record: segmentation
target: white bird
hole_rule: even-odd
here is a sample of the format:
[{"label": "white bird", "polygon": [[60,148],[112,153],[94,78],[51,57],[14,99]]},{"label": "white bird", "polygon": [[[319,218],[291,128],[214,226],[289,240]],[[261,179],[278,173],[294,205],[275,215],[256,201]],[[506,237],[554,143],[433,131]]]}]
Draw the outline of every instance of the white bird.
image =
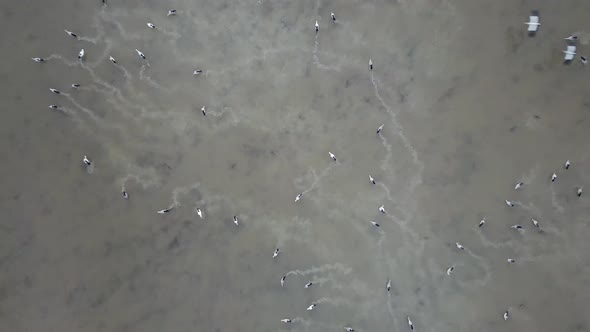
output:
[{"label": "white bird", "polygon": [[167,14],[167,16],[175,15],[177,14],[177,10],[175,9],[171,9],[173,10],[169,10]]},{"label": "white bird", "polygon": [[286,279],[286,275],[282,277],[280,283],[281,283],[281,287],[283,287]]},{"label": "white bird", "polygon": [[507,311],[505,311],[503,315],[503,317],[505,321],[508,320],[509,316],[509,312]]},{"label": "white bird", "polygon": [[446,273],[447,273],[448,276],[452,275],[451,274],[454,270],[454,266],[452,266],[448,268]]},{"label": "white bird", "polygon": [[52,105],[54,104],[50,105],[49,104],[48,108],[53,109],[58,109],[61,107],[57,105]]},{"label": "white bird", "polygon": [[203,215],[202,210],[199,208],[197,208],[196,211],[199,217],[202,219],[204,218]]},{"label": "white bird", "polygon": [[349,327],[344,327],[345,330],[349,332],[354,332],[355,330],[353,328]]},{"label": "white bird", "polygon": [[570,161],[568,160],[567,160],[564,165],[564,167],[566,170],[569,169],[569,168],[571,165]]},{"label": "white bird", "polygon": [[292,320],[290,319],[281,319],[281,322],[286,323],[292,323]]},{"label": "white bird", "polygon": [[86,155],[83,158],[83,163],[88,166],[92,165],[91,164],[91,161],[88,159]]},{"label": "white bird", "polygon": [[588,61],[586,57],[584,56],[580,56],[580,61],[585,65],[586,65]]},{"label": "white bird", "polygon": [[83,59],[85,54],[85,50],[83,49],[82,48],[79,52],[78,57],[79,59]]},{"label": "white bird", "polygon": [[486,223],[485,218],[481,220],[478,226],[478,227],[482,228],[481,227]]},{"label": "white bird", "polygon": [[576,41],[578,38],[579,37],[575,35],[571,35],[563,39],[570,41]]},{"label": "white bird", "polygon": [[407,316],[407,319],[410,330],[414,330],[414,326],[409,316]]},{"label": "white bird", "polygon": [[297,195],[295,199],[295,202],[299,201],[302,197],[303,193],[301,193]]},{"label": "white bird", "polygon": [[315,22],[315,29],[316,33],[319,32],[319,24],[317,20]]},{"label": "white bird", "polygon": [[237,216],[234,216],[233,219],[234,224],[237,226],[239,225],[239,222]]},{"label": "white bird", "polygon": [[331,14],[331,18],[333,22],[336,22],[336,17],[334,13],[332,11]]},{"label": "white bird", "polygon": [[557,177],[556,173],[553,173],[551,177],[551,182],[554,182],[557,178]]},{"label": "white bird", "polygon": [[512,226],[511,227],[511,228],[519,230],[517,229],[523,229],[523,226],[519,225],[520,224],[516,224]]},{"label": "white bird", "polygon": [[144,54],[140,51],[137,49],[135,49],[139,57],[140,57],[144,60],[146,60],[146,58]]},{"label": "white bird", "polygon": [[32,58],[33,61],[41,63],[39,62],[45,62],[46,60],[46,59],[38,57],[36,57]]},{"label": "white bird", "polygon": [[369,65],[369,69],[372,70],[373,70],[373,64],[372,59],[369,59],[369,63],[368,63]]},{"label": "white bird", "polygon": [[71,87],[75,89],[80,87],[80,84],[74,83],[70,85],[72,86]]},{"label": "white bird", "polygon": [[533,218],[531,220],[533,225],[538,228],[540,227],[539,222]]},{"label": "white bird", "polygon": [[122,194],[124,199],[128,199],[129,197],[128,193],[124,190],[123,189]]},{"label": "white bird", "polygon": [[524,184],[523,182],[519,182],[515,185],[514,189],[517,190],[523,186]]},{"label": "white bird", "polygon": [[513,207],[516,205],[512,202],[508,200],[505,200],[505,202],[508,206]]},{"label": "white bird", "polygon": [[312,286],[314,284],[312,282],[308,282],[304,287],[304,288],[308,288]]},{"label": "white bird", "polygon": [[280,251],[280,249],[278,248],[274,251],[273,256],[273,258],[277,257]]},{"label": "white bird", "polygon": [[204,105],[201,109],[203,115],[206,116],[206,108]]},{"label": "white bird", "polygon": [[383,124],[379,126],[376,132],[378,134],[380,134],[382,132],[384,125],[385,124]]},{"label": "white bird", "polygon": [[193,75],[196,76],[201,74],[202,72],[202,70],[198,69],[197,69],[193,71]]},{"label": "white bird", "polygon": [[372,184],[376,184],[375,180],[374,179],[371,175],[369,175],[369,179]]},{"label": "white bird", "polygon": [[147,26],[150,28],[155,29],[156,27],[153,23],[149,23],[148,21]]},{"label": "white bird", "polygon": [[576,46],[570,45],[568,46],[567,46],[566,50],[562,51],[565,55],[564,54],[564,59],[565,61],[569,61],[573,60],[576,54]]},{"label": "white bird", "polygon": [[54,93],[59,94],[61,93],[59,90],[51,88],[49,88],[50,91]]},{"label": "white bird", "polygon": [[509,258],[508,257],[507,262],[511,263],[515,263],[515,260],[511,258]]},{"label": "white bird", "polygon": [[109,59],[112,63],[117,64],[117,62],[114,57],[110,56],[109,55]]},{"label": "white bird", "polygon": [[373,221],[370,221],[370,223],[374,226],[379,227],[381,226],[377,223]]},{"label": "white bird", "polygon": [[66,30],[64,30],[68,35],[74,38],[78,39],[78,38],[77,34],[74,33],[70,31]]},{"label": "white bird", "polygon": [[462,245],[458,242],[456,242],[456,245],[458,249],[463,250],[465,249],[463,245]]},{"label": "white bird", "polygon": [[582,186],[581,188],[580,186],[577,190],[577,196],[580,197],[581,197],[583,190]]},{"label": "white bird", "polygon": [[338,161],[337,160],[334,154],[330,152],[329,151],[330,158],[334,160],[334,161]]},{"label": "white bird", "polygon": [[389,278],[386,285],[386,290],[389,292],[391,288],[391,281]]},{"label": "white bird", "polygon": [[305,310],[309,311],[313,310],[317,305],[314,303],[313,303]]},{"label": "white bird", "polygon": [[157,211],[158,214],[164,214],[169,212],[173,209],[171,208],[168,208],[164,209]]},{"label": "white bird", "polygon": [[530,17],[529,15],[529,22],[525,22],[526,25],[528,25],[528,30],[529,32],[533,32],[537,31],[539,26],[541,25],[539,21],[539,17],[535,15],[531,15]]},{"label": "white bird", "polygon": [[378,210],[379,210],[379,212],[383,213],[387,213],[386,212],[384,208],[384,205],[381,205]]}]

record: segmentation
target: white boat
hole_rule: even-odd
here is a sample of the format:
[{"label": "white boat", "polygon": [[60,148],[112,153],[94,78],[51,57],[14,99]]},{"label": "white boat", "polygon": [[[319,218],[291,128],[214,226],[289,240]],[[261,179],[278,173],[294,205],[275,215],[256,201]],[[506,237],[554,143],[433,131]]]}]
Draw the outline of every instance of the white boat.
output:
[{"label": "white boat", "polygon": [[568,48],[562,52],[566,55],[564,55],[564,59],[565,61],[569,61],[573,60],[576,54],[576,46],[571,45],[566,47]]},{"label": "white boat", "polygon": [[525,22],[526,25],[528,25],[528,31],[531,32],[536,32],[541,24],[540,25],[539,18],[539,17],[535,15],[531,15],[530,17],[529,15],[529,22]]}]

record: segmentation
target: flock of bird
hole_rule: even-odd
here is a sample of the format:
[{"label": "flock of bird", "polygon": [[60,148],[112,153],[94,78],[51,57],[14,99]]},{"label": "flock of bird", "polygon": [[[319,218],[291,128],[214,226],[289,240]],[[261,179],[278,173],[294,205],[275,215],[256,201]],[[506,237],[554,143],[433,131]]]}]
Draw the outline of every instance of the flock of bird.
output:
[{"label": "flock of bird", "polygon": [[[538,29],[541,23],[537,14],[533,13],[529,18],[529,22],[524,22],[528,27],[528,33],[535,33]],[[576,47],[570,44],[565,52],[565,61],[571,61],[575,56]],[[83,156],[82,162],[88,168],[93,166],[93,162],[86,156]],[[171,212],[175,206],[171,206],[157,211],[158,214],[165,214]],[[572,35],[564,39],[573,44],[579,37]],[[81,49],[78,54],[78,59],[83,61],[86,54],[84,49]],[[137,49],[135,49],[137,56],[143,60],[147,59],[144,53]],[[522,190],[526,184],[522,182],[518,182],[513,189],[518,190]],[[410,330],[414,330],[414,325],[410,317],[407,315],[407,322]],[[200,219],[204,219],[204,214],[201,208],[196,208],[196,212]],[[65,32],[70,36],[76,39],[80,39],[77,34],[66,29]],[[455,265],[447,268],[446,275],[451,276],[455,269]],[[318,303],[313,303],[305,309],[310,312],[317,307]],[[37,62],[47,62],[46,58],[36,57],[31,59]],[[531,220],[533,227],[540,228],[540,223],[533,218]],[[385,288],[388,293],[391,289],[391,279],[388,279]],[[510,227],[514,230],[522,230],[524,226],[517,224]],[[383,124],[376,129],[377,136],[381,134],[385,125]],[[510,314],[507,309],[503,314],[503,319],[508,321]],[[293,323],[295,319],[285,318],[280,321],[284,323]],[[518,204],[509,200],[505,200],[506,205],[513,207]],[[563,166],[566,171],[572,165],[568,159]],[[281,253],[280,248],[276,248],[272,257],[275,258]],[[314,27],[316,34],[320,29],[319,23],[316,19]],[[582,194],[583,188],[578,186],[576,194],[579,198]],[[177,15],[177,11],[173,9],[168,11],[167,16]],[[287,275],[283,275],[280,281],[281,286],[285,285]],[[328,152],[330,158],[337,163],[337,158],[332,152]],[[555,182],[557,179],[557,174],[553,173],[550,178],[550,182]],[[295,198],[295,203],[303,198],[303,193],[299,193]],[[233,216],[233,221],[236,226],[239,226],[239,220],[237,216]],[[460,250],[465,250],[464,246],[456,241],[456,247]],[[386,212],[384,205],[378,207],[378,211],[385,214]],[[57,94],[62,94],[58,89],[50,88],[50,92]],[[369,174],[369,181],[374,185],[378,182]],[[128,199],[129,195],[124,188],[122,194],[124,199]],[[368,62],[369,70],[373,70],[373,63],[371,58]],[[336,15],[331,11],[330,16],[332,21],[336,22]],[[148,22],[147,26],[152,29],[157,29],[155,24]],[[485,218],[479,222],[478,227],[483,227],[486,222]],[[351,326],[345,326],[344,329],[349,332],[355,331]],[[193,75],[199,75],[203,70],[197,69],[193,71]],[[586,64],[587,62],[586,57],[580,56],[581,63]],[[79,83],[74,83],[70,86],[75,89],[80,87]],[[54,109],[60,109],[60,106],[53,104],[48,107]],[[380,227],[380,224],[374,221],[369,222],[375,227]],[[113,63],[118,64],[114,57],[109,56],[109,60]],[[310,288],[314,283],[308,282],[303,288]],[[513,258],[508,258],[506,262],[513,263],[517,261]],[[202,114],[206,116],[206,109],[204,105],[201,110]],[[106,4],[106,0],[101,1]]]}]

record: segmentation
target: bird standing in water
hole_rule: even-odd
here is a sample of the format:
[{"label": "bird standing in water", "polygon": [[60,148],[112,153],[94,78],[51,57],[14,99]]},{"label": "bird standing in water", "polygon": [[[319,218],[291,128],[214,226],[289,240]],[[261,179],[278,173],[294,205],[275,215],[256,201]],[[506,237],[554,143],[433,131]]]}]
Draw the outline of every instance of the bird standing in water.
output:
[{"label": "bird standing in water", "polygon": [[329,154],[332,160],[333,159],[334,161],[338,161],[337,160],[334,154],[330,152],[329,153]]},{"label": "bird standing in water", "polygon": [[450,276],[454,270],[454,266],[452,266],[448,268],[446,273]]},{"label": "bird standing in water", "polygon": [[74,33],[70,31],[66,30],[64,30],[68,35],[74,38],[78,39],[78,38],[77,34]]},{"label": "bird standing in water", "polygon": [[143,59],[144,60],[146,60],[146,58],[144,54],[140,51],[137,49],[135,49],[139,57]]},{"label": "bird standing in water", "polygon": [[376,184],[375,180],[374,179],[371,175],[369,175],[369,179],[372,184]]},{"label": "bird standing in water", "polygon": [[158,214],[164,214],[168,213],[173,209],[171,208],[168,208],[164,209],[157,211]]},{"label": "bird standing in water", "polygon": [[299,201],[302,197],[303,193],[301,193],[297,195],[295,199],[295,202]]}]

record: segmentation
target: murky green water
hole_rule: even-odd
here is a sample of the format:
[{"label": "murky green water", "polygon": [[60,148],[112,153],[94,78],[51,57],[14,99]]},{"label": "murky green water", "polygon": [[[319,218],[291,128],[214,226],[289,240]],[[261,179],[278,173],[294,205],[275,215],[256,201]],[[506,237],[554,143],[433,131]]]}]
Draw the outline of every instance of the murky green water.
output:
[{"label": "murky green water", "polygon": [[[567,34],[579,34],[578,55],[590,54],[589,4],[572,0],[553,3],[534,1],[283,1],[109,1],[105,8],[97,1],[58,0],[49,4],[33,1],[2,3],[2,88],[3,120],[1,125],[2,173],[0,240],[0,331],[343,331],[347,325],[358,331],[406,331],[408,314],[418,331],[589,331],[590,272],[588,214],[590,207],[585,193],[578,199],[576,189],[590,182],[589,174],[587,69],[577,60],[567,67],[560,62]],[[524,23],[532,9],[540,10],[542,27],[534,38],[527,37]],[[94,162],[90,173],[81,162],[85,154]],[[78,40],[66,35],[64,28],[79,34]],[[47,57],[46,63],[32,62],[31,57]],[[146,62],[137,57],[135,48],[146,54]],[[524,225],[524,232],[509,228],[513,224]],[[86,49],[83,61],[76,59],[81,48]],[[573,163],[568,171],[562,167],[567,158]],[[540,221],[540,229],[533,228],[531,217]],[[516,192],[513,187],[520,180],[526,184]],[[501,317],[506,309],[511,313],[508,322]],[[517,203],[512,209],[503,202],[507,199]],[[51,94],[49,87],[63,91],[61,95]],[[179,15],[165,16],[174,7]],[[155,213],[172,206],[169,214]],[[558,181],[548,181],[554,171]]]}]

